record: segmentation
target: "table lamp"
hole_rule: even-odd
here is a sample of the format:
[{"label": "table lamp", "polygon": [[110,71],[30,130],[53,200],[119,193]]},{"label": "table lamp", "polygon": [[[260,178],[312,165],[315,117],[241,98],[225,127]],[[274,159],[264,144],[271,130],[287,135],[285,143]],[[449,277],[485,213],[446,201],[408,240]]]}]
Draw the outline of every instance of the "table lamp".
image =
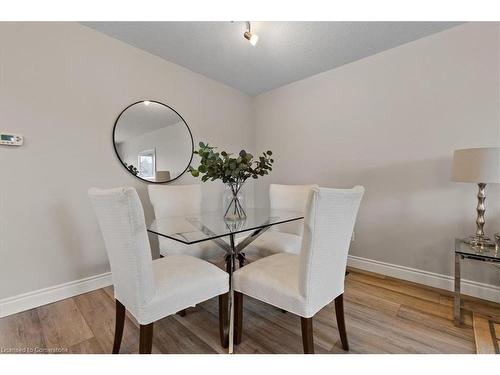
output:
[{"label": "table lamp", "polygon": [[486,187],[486,183],[500,183],[500,147],[489,147],[487,148],[477,148],[454,150],[452,180],[458,182],[462,182],[477,183],[479,189],[477,197],[478,199],[477,209],[476,230],[475,234],[464,240],[474,246],[481,247],[493,247],[495,243],[484,234],[484,226],[485,222],[484,215],[485,211]]}]

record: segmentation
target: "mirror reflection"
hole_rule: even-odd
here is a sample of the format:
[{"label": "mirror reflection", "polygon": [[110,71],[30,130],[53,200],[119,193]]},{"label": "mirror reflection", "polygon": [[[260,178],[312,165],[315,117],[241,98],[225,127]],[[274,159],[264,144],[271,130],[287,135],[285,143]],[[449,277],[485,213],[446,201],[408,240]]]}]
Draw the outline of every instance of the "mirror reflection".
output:
[{"label": "mirror reflection", "polygon": [[194,146],[191,133],[183,118],[172,108],[160,102],[146,100],[132,104],[123,111],[116,120],[113,135],[114,146],[118,157],[124,166],[130,173],[147,182],[160,183],[171,181],[181,176],[188,168],[192,159]]}]

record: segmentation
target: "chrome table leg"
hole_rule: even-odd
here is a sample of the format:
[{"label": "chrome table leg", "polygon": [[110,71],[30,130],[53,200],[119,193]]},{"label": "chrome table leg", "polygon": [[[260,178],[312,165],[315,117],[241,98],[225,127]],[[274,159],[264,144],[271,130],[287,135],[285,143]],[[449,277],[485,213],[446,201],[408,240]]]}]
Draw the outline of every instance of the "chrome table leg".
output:
[{"label": "chrome table leg", "polygon": [[230,282],[229,299],[229,354],[233,354],[234,350],[234,295],[233,274],[235,267],[235,262],[237,255],[237,250],[235,244],[235,235],[231,233],[230,238],[231,253],[230,256],[229,278]]},{"label": "chrome table leg", "polygon": [[456,326],[460,326],[462,323],[461,305],[460,292],[460,260],[461,256],[459,254],[455,254],[455,264],[454,287],[454,322]]},{"label": "chrome table leg", "polygon": [[[237,245],[235,241],[235,234],[231,233],[229,236],[230,242],[229,246],[223,241],[217,238],[211,240],[227,252],[228,260],[226,270],[229,274],[229,347],[228,354],[232,354],[234,350],[234,299],[233,276],[236,266],[236,260],[240,260],[239,257],[241,251],[262,234],[270,228],[270,226],[260,228],[254,231]],[[201,226],[201,230],[205,233],[209,234],[214,233],[204,226]]]}]

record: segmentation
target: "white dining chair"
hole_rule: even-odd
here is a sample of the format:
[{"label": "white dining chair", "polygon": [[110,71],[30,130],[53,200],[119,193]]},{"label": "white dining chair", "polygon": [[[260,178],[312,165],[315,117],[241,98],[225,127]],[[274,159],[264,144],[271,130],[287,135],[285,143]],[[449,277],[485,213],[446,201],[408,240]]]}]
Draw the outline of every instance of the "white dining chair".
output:
[{"label": "white dining chair", "polygon": [[[154,322],[188,307],[219,295],[219,304],[224,303],[227,296],[229,281],[228,274],[214,265],[195,257],[183,255],[169,255],[153,261],[147,233],[142,205],[135,188],[119,188],[107,190],[92,188],[88,193],[102,233],[110,264],[116,304],[116,321],[113,353],[119,352],[123,332],[126,309],[130,312],[140,325],[139,353],[151,353]],[[224,324],[219,325],[221,344],[225,345]],[[220,311],[219,322],[224,323],[227,318],[227,310]]]},{"label": "white dining chair", "polygon": [[[259,258],[279,253],[288,253],[297,254],[300,252],[302,239],[302,230],[303,226],[301,221],[292,221],[294,222],[285,223],[269,229],[252,242],[252,244],[245,249],[245,254],[250,256]],[[270,207],[271,211],[278,210],[296,211],[302,213],[304,213],[309,193],[311,189],[319,186],[314,184],[308,185],[294,185],[270,184],[269,191]]]},{"label": "white dining chair", "polygon": [[351,189],[312,188],[308,199],[303,228],[304,232],[300,254],[282,253],[263,258],[237,270],[234,274],[235,305],[236,313],[234,343],[241,343],[243,312],[243,294],[249,296],[300,316],[301,322],[304,353],[314,353],[312,317],[325,306],[334,300],[338,328],[344,350],[349,350],[344,320],[343,299],[345,272],[350,241],[358,210],[364,191],[363,186],[357,186]]},{"label": "white dining chair", "polygon": [[[153,207],[156,219],[162,219],[170,217],[175,217],[198,216],[201,212],[201,188],[199,184],[187,185],[157,185],[149,184],[148,190],[150,201]],[[188,245],[182,243],[165,237],[159,236],[159,249],[162,256],[177,254],[189,255],[206,260],[215,262],[225,257],[225,251],[210,241],[204,241],[196,244]]]}]

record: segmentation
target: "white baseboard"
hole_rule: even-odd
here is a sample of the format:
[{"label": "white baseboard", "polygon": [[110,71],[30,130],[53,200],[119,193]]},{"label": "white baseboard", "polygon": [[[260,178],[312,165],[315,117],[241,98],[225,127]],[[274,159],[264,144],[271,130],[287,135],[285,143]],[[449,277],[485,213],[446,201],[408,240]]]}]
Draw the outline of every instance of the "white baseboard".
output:
[{"label": "white baseboard", "polygon": [[[108,286],[112,285],[111,274],[110,272],[38,290],[7,298],[0,300],[0,318],[78,295]],[[376,273],[433,287],[453,291],[454,282],[453,277],[417,269],[378,261],[360,257],[349,255],[348,260],[348,265],[352,267]],[[462,293],[468,295],[496,302],[500,302],[500,287],[468,280],[462,279],[461,289]]]},{"label": "white baseboard", "polygon": [[[349,255],[348,260],[348,265],[352,267],[396,278],[450,291],[454,291],[454,279],[452,276],[444,275],[408,267],[382,262],[365,258]],[[500,287],[493,285],[481,283],[470,280],[461,279],[461,293],[472,296],[496,302],[500,302]]]},{"label": "white baseboard", "polygon": [[112,284],[111,273],[109,272],[78,280],[26,293],[0,300],[0,318],[61,300],[108,286]]}]

